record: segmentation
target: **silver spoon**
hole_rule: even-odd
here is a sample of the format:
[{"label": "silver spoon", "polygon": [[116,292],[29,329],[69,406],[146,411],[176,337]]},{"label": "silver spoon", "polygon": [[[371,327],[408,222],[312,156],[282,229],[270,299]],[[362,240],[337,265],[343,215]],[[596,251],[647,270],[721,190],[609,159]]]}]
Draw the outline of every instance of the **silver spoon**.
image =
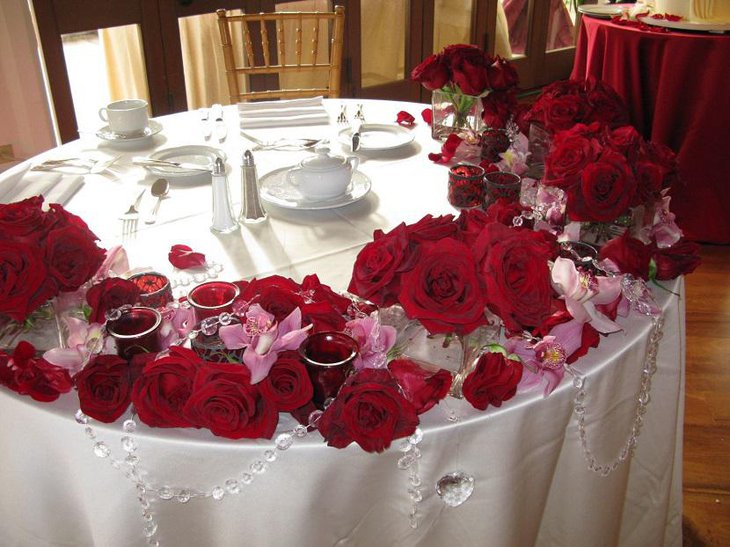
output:
[{"label": "silver spoon", "polygon": [[150,216],[145,219],[145,224],[150,224],[154,223],[162,200],[167,194],[169,190],[169,183],[167,179],[163,178],[158,178],[153,184],[150,191],[152,196],[158,198],[150,215]]}]

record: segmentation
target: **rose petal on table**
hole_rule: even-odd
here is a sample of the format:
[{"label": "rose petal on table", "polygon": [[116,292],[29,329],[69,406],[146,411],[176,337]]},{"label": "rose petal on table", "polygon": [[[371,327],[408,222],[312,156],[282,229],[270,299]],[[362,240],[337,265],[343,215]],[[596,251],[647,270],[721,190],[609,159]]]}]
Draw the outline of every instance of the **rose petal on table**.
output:
[{"label": "rose petal on table", "polygon": [[421,113],[422,119],[430,126],[432,123],[433,112],[431,108],[425,108]]},{"label": "rose petal on table", "polygon": [[170,262],[175,268],[184,269],[193,268],[203,266],[206,264],[206,259],[203,253],[193,251],[191,247],[181,244],[177,244],[172,246],[168,256]]},{"label": "rose petal on table", "polygon": [[431,161],[442,164],[447,163],[454,157],[457,149],[463,140],[463,139],[456,134],[452,132],[442,146],[441,153],[430,153],[428,156]]},{"label": "rose petal on table", "polygon": [[414,125],[415,120],[414,116],[406,111],[399,111],[397,115],[396,123],[402,126],[411,127]]}]

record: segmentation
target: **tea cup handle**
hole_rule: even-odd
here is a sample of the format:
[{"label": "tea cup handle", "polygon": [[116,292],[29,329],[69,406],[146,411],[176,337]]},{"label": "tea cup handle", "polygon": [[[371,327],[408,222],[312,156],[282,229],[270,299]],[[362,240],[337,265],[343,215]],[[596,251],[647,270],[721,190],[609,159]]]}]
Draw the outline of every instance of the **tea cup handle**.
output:
[{"label": "tea cup handle", "polygon": [[99,109],[99,116],[103,121],[107,122],[109,121],[108,118],[107,108],[105,107],[103,107]]},{"label": "tea cup handle", "polygon": [[351,167],[351,172],[353,173],[356,171],[360,161],[358,157],[354,156],[349,156],[346,158]]}]

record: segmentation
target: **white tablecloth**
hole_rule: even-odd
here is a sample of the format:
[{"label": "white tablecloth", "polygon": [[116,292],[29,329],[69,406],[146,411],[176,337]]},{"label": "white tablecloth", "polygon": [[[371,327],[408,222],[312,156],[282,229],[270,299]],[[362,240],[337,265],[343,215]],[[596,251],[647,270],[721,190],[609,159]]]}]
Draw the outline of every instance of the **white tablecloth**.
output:
[{"label": "white tablecloth", "polygon": [[[337,546],[402,545],[681,545],[681,486],[684,379],[684,299],[661,292],[657,296],[664,310],[665,323],[649,405],[635,456],[606,478],[588,470],[579,439],[572,402],[575,392],[567,378],[547,399],[537,392],[519,394],[500,408],[478,413],[465,402],[451,399],[423,415],[420,472],[423,483],[417,529],[409,527],[408,474],[396,465],[401,453],[394,447],[380,455],[364,453],[356,444],[341,451],[325,446],[317,433],[295,443],[238,495],[228,495],[221,501],[195,499],[187,503],[153,501],[159,525],[158,537],[163,545]],[[312,212],[269,208],[269,221],[223,237],[210,233],[211,186],[175,182],[154,226],[141,222],[135,238],[125,242],[132,266],[149,266],[175,277],[166,257],[171,245],[184,242],[225,267],[221,277],[229,280],[277,273],[299,279],[312,272],[336,289],[346,289],[356,255],[377,227],[387,231],[401,222],[413,223],[427,213],[435,215],[455,212],[446,200],[447,168],[430,163],[426,155],[439,149],[419,115],[425,105],[364,100],[364,113],[370,123],[392,123],[400,109],[416,115],[415,142],[399,150],[360,153],[360,170],[372,180],[372,191],[364,200],[339,209]],[[78,404],[74,392],[51,404],[40,404],[0,388],[0,485],[0,545],[77,545],[120,546],[144,544],[143,522],[134,486],[105,460],[94,457],[91,443],[73,417]],[[635,314],[624,322],[625,331],[606,338],[575,366],[587,377],[586,424],[589,445],[600,461],[613,461],[630,433],[651,321]],[[82,216],[107,247],[121,241],[121,223],[116,219],[155,177],[130,164],[131,157],[174,146],[205,143],[196,112],[159,118],[163,132],[134,149],[119,149],[89,136],[44,155],[52,158],[84,152],[108,157],[124,154],[109,173],[87,176],[84,186],[67,204],[68,210]],[[140,424],[137,436],[142,467],[155,485],[186,486],[207,490],[239,476],[274,443],[268,440],[228,442],[204,431],[152,429]],[[332,123],[326,126],[250,130],[253,134],[267,139],[279,136],[330,137],[334,152],[348,154],[337,143],[339,101],[326,101]],[[434,490],[437,479],[458,470],[475,477],[474,493],[463,505],[453,508],[445,505]],[[230,130],[221,148],[228,154],[232,194],[238,203],[240,154],[250,143],[238,134],[236,109],[229,106],[224,113]],[[256,152],[259,175],[300,161],[306,152]],[[120,456],[121,423],[95,426],[98,435]],[[459,421],[450,423],[447,410],[453,410]],[[146,194],[142,208],[150,208],[153,200]],[[679,280],[674,288],[683,295],[683,284]]]}]

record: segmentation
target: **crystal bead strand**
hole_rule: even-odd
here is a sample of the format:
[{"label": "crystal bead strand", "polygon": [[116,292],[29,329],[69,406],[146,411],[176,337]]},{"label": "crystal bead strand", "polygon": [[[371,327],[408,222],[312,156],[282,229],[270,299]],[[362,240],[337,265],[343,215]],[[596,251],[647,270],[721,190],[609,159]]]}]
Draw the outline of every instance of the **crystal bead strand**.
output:
[{"label": "crystal bead strand", "polygon": [[590,470],[604,477],[609,475],[623,462],[632,456],[637,444],[647,407],[650,401],[651,380],[657,369],[656,364],[659,343],[663,334],[663,317],[659,316],[652,319],[653,323],[643,361],[640,390],[637,397],[637,405],[633,422],[629,436],[621,448],[617,457],[609,463],[599,463],[588,442],[585,421],[586,410],[585,403],[586,396],[585,385],[585,377],[566,366],[565,371],[573,377],[572,382],[576,390],[574,401],[574,411],[577,418],[579,437],[583,453]]},{"label": "crystal bead strand", "polygon": [[419,472],[419,465],[418,461],[422,456],[421,451],[418,445],[423,440],[423,432],[418,426],[412,435],[400,443],[399,450],[404,453],[397,461],[398,468],[408,472],[408,493],[411,503],[411,508],[409,514],[409,525],[415,529],[418,527],[418,511],[419,505],[423,498],[423,495],[421,490],[422,482]]},{"label": "crystal bead strand", "polygon": [[206,265],[204,270],[191,274],[183,272],[178,273],[177,277],[170,279],[170,285],[171,289],[175,289],[179,287],[187,287],[194,283],[199,284],[204,282],[209,279],[216,279],[223,270],[225,268],[221,264],[209,261]]}]

